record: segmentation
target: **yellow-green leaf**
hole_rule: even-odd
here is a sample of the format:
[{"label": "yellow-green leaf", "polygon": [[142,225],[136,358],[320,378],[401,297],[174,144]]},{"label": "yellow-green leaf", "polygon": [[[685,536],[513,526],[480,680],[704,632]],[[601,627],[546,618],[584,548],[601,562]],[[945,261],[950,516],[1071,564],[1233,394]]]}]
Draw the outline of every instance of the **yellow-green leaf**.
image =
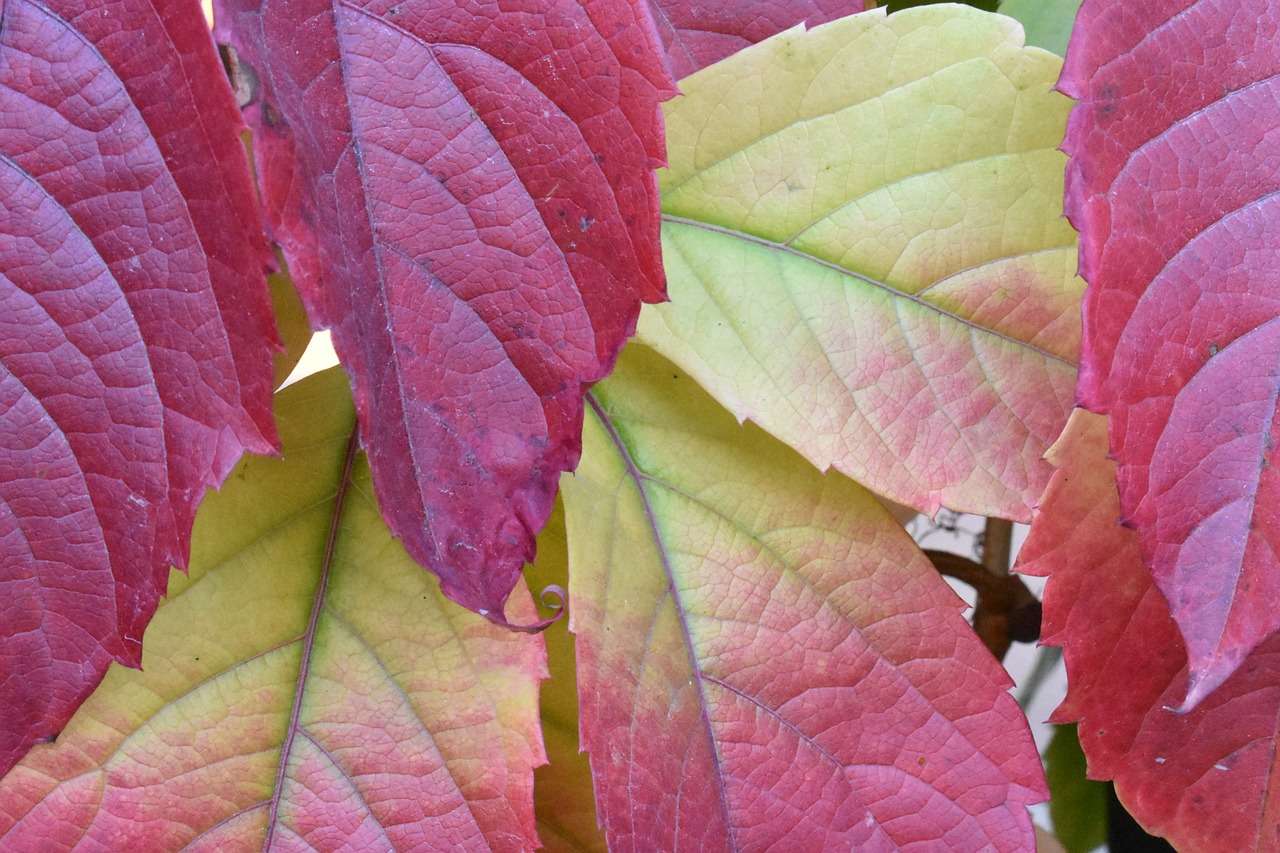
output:
[{"label": "yellow-green leaf", "polygon": [[[169,595],[146,632],[142,672],[114,667],[54,743],[39,745],[0,783],[0,850],[88,848],[119,851],[312,849],[317,850],[521,850],[534,848],[533,767],[544,759],[537,723],[537,684],[546,672],[541,638],[508,632],[444,599],[435,580],[412,562],[384,525],[373,500],[368,468],[353,438],[354,415],[344,375],[332,369],[281,392],[277,407],[285,459],[245,459],[220,493],[207,498],[197,522],[189,577],[174,573]],[[512,599],[521,616],[534,617],[531,600],[525,593]]]},{"label": "yellow-green leaf", "polygon": [[[550,677],[543,682],[540,694],[541,720],[548,761],[535,772],[535,799],[539,837],[547,853],[604,853],[608,849],[598,823],[588,757],[580,751],[579,719],[574,642],[567,630],[567,620],[562,620],[545,630]],[[557,586],[562,594],[568,585],[568,549],[562,500],[558,496],[551,517],[539,537],[535,564],[526,568],[525,577],[531,588],[553,596]]]},{"label": "yellow-green leaf", "polygon": [[1021,44],[1021,28],[1010,19],[958,6],[933,6],[893,14],[871,11],[807,31],[789,30],[682,81],[684,94],[667,106],[669,170],[663,173],[663,242],[672,302],[643,313],[638,337],[683,367],[739,418],[756,422],[822,468],[834,466],[881,494],[929,513],[942,506],[1026,520],[1051,471],[1040,457],[1060,432],[1073,400],[1079,325],[1074,232],[1061,217],[1063,157],[1058,151],[1069,103],[1052,91],[1061,60]]},{"label": "yellow-green leaf", "polygon": [[286,267],[282,256],[277,250],[277,261],[280,266],[279,271],[268,276],[274,314],[283,349],[276,356],[274,362],[274,384],[278,389],[290,375],[301,359],[313,334],[301,300],[294,286],[293,280]]},{"label": "yellow-green leaf", "polygon": [[750,424],[742,428],[683,372],[651,350],[633,344],[589,398],[582,460],[576,474],[562,479],[570,546],[570,618],[576,641],[583,741],[590,753],[598,804],[612,851],[883,849],[1024,850],[1034,843],[1026,805],[1044,796],[1039,758],[1004,672],[962,620],[962,604],[907,535],[870,493],[836,472],[821,474],[791,450]]}]

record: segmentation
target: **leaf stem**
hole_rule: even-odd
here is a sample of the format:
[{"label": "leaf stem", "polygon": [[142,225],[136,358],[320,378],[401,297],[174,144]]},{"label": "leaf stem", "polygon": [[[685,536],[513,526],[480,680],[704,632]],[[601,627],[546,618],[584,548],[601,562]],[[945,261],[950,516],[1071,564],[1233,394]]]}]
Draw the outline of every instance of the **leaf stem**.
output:
[{"label": "leaf stem", "polygon": [[1013,522],[998,518],[987,518],[982,543],[982,562],[988,571],[997,577],[1008,576],[1012,560],[1012,542]]},{"label": "leaf stem", "polygon": [[953,553],[935,550],[924,550],[925,554],[942,575],[954,578],[974,588],[978,596],[973,616],[973,627],[979,637],[997,659],[1002,661],[1013,641],[1032,642],[1039,638],[1042,606],[1019,577],[1008,573],[996,575],[990,567]]}]

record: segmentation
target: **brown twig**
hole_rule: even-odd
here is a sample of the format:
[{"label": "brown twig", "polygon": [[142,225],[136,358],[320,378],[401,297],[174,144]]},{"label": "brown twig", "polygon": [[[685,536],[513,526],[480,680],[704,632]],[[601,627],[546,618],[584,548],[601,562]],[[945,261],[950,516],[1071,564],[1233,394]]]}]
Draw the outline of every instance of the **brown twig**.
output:
[{"label": "brown twig", "polygon": [[973,619],[974,630],[997,659],[1003,659],[1013,641],[1033,642],[1039,638],[1041,615],[1040,603],[1017,575],[1007,574],[1007,561],[1004,574],[997,575],[989,567],[954,553],[926,549],[924,553],[942,575],[955,578],[975,589],[977,598]]}]

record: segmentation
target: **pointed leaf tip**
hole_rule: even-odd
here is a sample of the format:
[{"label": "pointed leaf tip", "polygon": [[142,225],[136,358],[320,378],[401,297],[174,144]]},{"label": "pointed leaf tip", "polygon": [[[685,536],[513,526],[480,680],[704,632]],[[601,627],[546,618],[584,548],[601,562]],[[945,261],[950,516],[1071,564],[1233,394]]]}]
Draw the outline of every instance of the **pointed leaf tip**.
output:
[{"label": "pointed leaf tip", "polygon": [[218,0],[218,29],[261,84],[245,112],[253,128],[270,229],[283,248],[314,323],[329,329],[352,384],[379,500],[389,524],[418,562],[437,574],[450,597],[472,609],[499,615],[552,505],[559,474],[577,463],[584,388],[608,374],[643,302],[665,298],[653,164],[664,158],[659,100],[673,94],[650,15],[640,0],[468,0],[448,14],[428,0],[374,0],[337,4],[324,0]]}]

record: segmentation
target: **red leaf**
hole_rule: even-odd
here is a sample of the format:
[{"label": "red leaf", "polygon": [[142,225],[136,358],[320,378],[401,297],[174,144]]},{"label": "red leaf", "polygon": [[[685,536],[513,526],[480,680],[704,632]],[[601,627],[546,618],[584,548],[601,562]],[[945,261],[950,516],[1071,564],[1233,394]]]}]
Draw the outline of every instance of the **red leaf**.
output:
[{"label": "red leaf", "polygon": [[37,739],[54,735],[101,678],[111,658],[137,666],[142,634],[166,585],[170,564],[185,565],[193,514],[207,486],[220,484],[243,451],[272,451],[276,440],[270,413],[272,320],[263,271],[271,262],[262,233],[254,229],[253,189],[238,134],[243,127],[197,3],[65,0],[44,4],[14,0],[4,5],[0,43],[0,440],[0,775]]},{"label": "red leaf", "polygon": [[663,153],[659,100],[671,92],[644,7],[636,0],[526,0],[520,3],[369,0],[360,4],[221,0],[220,29],[255,73],[258,87],[248,108],[271,227],[286,253],[314,325],[332,328],[335,348],[349,371],[380,504],[391,527],[415,559],[439,575],[447,596],[502,623],[504,602],[550,511],[559,473],[577,464],[584,386],[605,376],[634,325],[641,300],[663,299],[656,184],[651,170]]},{"label": "red leaf", "polygon": [[1049,578],[1044,597],[1043,640],[1064,648],[1070,690],[1053,721],[1080,721],[1079,733],[1093,778],[1115,779],[1119,797],[1148,830],[1166,836],[1181,850],[1272,850],[1280,847],[1280,820],[1271,799],[1279,781],[1272,754],[1280,715],[1280,638],[1272,637],[1246,657],[1239,669],[1192,711],[1182,715],[1171,709],[1184,695],[1190,678],[1185,649],[1165,601],[1142,566],[1137,534],[1120,526],[1113,465],[1106,461],[1106,420],[1079,409],[1049,456],[1061,467],[1051,481],[1023,549],[1019,571]]},{"label": "red leaf", "polygon": [[1080,102],[1072,112],[1064,148],[1072,157],[1067,174],[1067,212],[1081,233],[1080,267],[1090,286],[1086,296],[1079,396],[1082,405],[1109,415],[1124,521],[1139,530],[1144,555],[1188,645],[1192,676],[1186,703],[1190,708],[1222,682],[1258,644],[1280,627],[1280,570],[1275,553],[1280,496],[1272,470],[1276,397],[1280,390],[1274,330],[1260,328],[1280,315],[1280,215],[1280,40],[1280,7],[1262,0],[1163,0],[1142,4],[1084,3],[1060,86]]},{"label": "red leaf", "polygon": [[865,0],[699,0],[649,0],[673,75],[679,80],[748,46],[768,38],[803,22],[810,28],[865,10]]}]

